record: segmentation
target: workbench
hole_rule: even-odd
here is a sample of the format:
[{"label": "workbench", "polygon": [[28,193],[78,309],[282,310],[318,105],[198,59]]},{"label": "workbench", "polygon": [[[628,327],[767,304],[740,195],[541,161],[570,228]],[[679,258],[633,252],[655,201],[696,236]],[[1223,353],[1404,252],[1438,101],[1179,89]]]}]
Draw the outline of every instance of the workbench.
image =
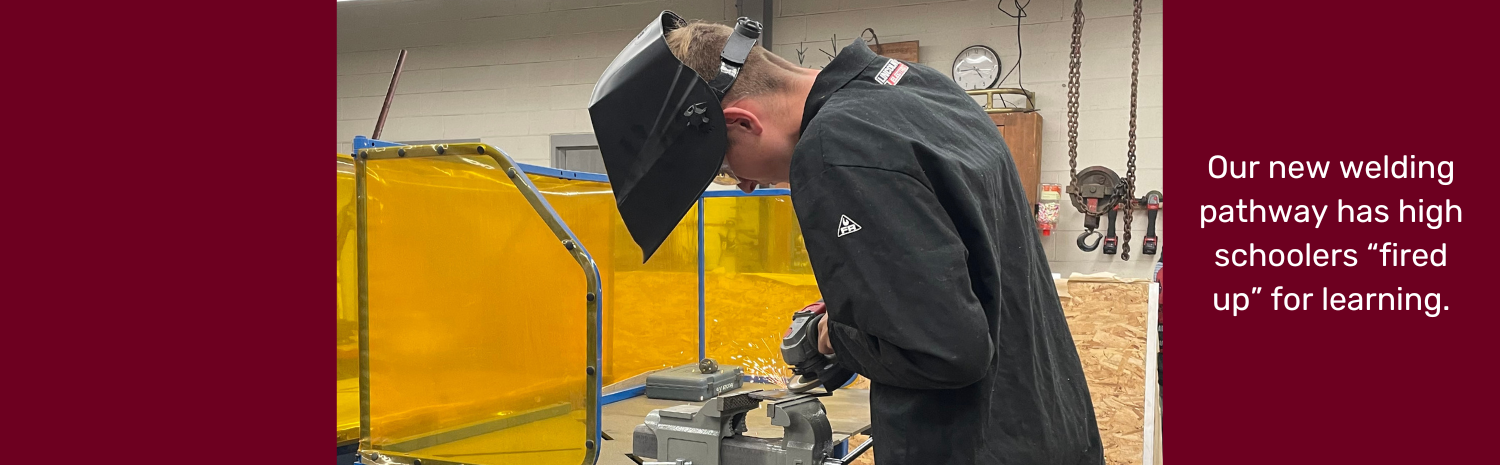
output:
[{"label": "workbench", "polygon": [[[624,454],[631,452],[633,430],[642,424],[646,415],[652,410],[687,404],[701,406],[704,402],[693,402],[651,399],[644,396],[639,396],[603,406],[602,429],[614,440],[604,440],[598,465],[635,465]],[[828,415],[835,443],[844,442],[850,435],[867,432],[870,425],[869,390],[841,389],[830,396],[820,398]],[[747,436],[778,438],[782,436],[782,427],[771,425],[763,406],[746,415]],[[744,387],[726,394],[740,393],[758,389],[775,390],[776,386],[768,384],[745,383]]]}]

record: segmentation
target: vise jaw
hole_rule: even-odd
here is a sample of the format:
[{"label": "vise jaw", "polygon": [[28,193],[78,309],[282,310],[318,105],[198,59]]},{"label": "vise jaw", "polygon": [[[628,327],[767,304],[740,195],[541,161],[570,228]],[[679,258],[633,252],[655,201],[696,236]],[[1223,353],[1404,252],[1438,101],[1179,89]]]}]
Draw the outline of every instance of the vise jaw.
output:
[{"label": "vise jaw", "polygon": [[[633,453],[637,456],[702,465],[821,465],[832,451],[832,431],[823,405],[816,397],[805,395],[786,396],[783,392],[752,391],[747,393],[711,398],[701,407],[686,405],[654,410],[647,415],[644,424],[637,427],[633,436]],[[763,400],[767,402],[767,413],[773,425],[783,427],[783,438],[759,438],[746,436],[745,414],[759,406]]]}]

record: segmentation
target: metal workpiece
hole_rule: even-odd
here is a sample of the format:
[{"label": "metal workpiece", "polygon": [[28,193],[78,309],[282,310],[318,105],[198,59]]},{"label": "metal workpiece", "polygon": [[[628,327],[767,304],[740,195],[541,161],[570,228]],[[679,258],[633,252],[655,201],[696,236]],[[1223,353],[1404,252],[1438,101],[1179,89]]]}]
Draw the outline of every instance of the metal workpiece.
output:
[{"label": "metal workpiece", "polygon": [[632,459],[635,460],[638,465],[693,465],[693,462],[685,460],[680,460],[664,462],[658,461],[647,461],[641,460],[637,457],[631,456]]},{"label": "metal workpiece", "polygon": [[[369,312],[368,275],[367,162],[383,160],[434,157],[485,157],[493,160],[499,169],[508,173],[521,173],[521,167],[501,150],[484,143],[465,143],[357,148],[355,156],[356,173],[357,228],[359,277],[361,434],[360,443],[361,455],[369,457],[367,463],[388,463],[442,465],[450,462],[433,459],[392,456],[393,451],[372,451],[370,424],[368,321]],[[602,280],[597,266],[593,258],[528,176],[511,174],[510,180],[557,239],[559,244],[573,257],[586,277],[586,295],[575,297],[585,300],[587,335],[585,365],[590,368],[602,366]],[[601,403],[602,379],[596,372],[585,377],[585,429],[583,465],[592,465],[598,461],[601,426]]]},{"label": "metal workpiece", "polygon": [[[824,407],[816,396],[789,394],[784,391],[753,391],[736,395],[715,397],[700,407],[685,405],[651,411],[646,417],[645,423],[636,428],[632,437],[634,455],[672,463],[684,461],[699,465],[822,465],[833,451],[832,429]],[[761,438],[745,436],[745,414],[760,406],[763,401],[773,425],[782,426],[784,434],[782,438]]]}]

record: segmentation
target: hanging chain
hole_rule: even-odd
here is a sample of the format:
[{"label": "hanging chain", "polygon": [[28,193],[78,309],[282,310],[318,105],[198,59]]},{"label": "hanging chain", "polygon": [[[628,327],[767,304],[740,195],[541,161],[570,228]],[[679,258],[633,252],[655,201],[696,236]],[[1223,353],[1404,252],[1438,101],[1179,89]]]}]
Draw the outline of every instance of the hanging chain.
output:
[{"label": "hanging chain", "polygon": [[1134,191],[1135,187],[1137,114],[1137,97],[1142,8],[1142,0],[1135,0],[1134,7],[1131,89],[1128,150],[1127,172],[1124,199],[1124,229],[1123,233],[1124,243],[1121,250],[1121,259],[1128,261],[1130,256],[1131,227],[1135,200]]},{"label": "hanging chain", "polygon": [[1070,170],[1070,181],[1068,191],[1073,198],[1073,203],[1080,213],[1088,213],[1080,200],[1080,195],[1078,191],[1078,176],[1076,172],[1077,159],[1078,118],[1081,54],[1081,35],[1084,22],[1084,17],[1082,9],[1082,0],[1075,0],[1073,15],[1073,24],[1071,48],[1069,64],[1069,74],[1067,100],[1069,162]]}]

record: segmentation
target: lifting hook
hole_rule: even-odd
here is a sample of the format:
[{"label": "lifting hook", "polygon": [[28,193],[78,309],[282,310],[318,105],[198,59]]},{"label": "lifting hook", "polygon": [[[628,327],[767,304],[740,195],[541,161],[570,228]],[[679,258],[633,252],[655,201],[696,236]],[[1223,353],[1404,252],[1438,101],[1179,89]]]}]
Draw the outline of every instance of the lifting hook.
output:
[{"label": "lifting hook", "polygon": [[[1091,252],[1097,249],[1102,241],[1103,234],[1096,230],[1091,230],[1083,232],[1079,235],[1076,241],[1077,246],[1084,252]],[[1093,243],[1089,244],[1086,239],[1091,235],[1096,237]]]}]

